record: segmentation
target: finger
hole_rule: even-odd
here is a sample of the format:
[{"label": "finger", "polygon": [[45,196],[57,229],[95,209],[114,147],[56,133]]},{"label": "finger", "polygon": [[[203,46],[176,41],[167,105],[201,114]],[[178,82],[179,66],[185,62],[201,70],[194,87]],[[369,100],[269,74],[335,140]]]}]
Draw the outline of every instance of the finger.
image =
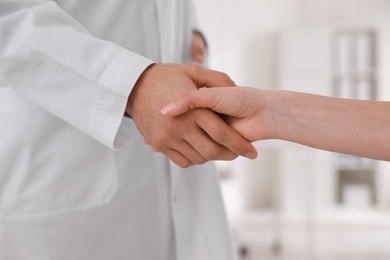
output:
[{"label": "finger", "polygon": [[199,63],[203,63],[205,58],[205,52],[204,48],[203,48],[200,46],[195,46],[197,47],[193,47],[192,54],[192,56],[193,60]]},{"label": "finger", "polygon": [[144,144],[147,145],[151,145],[151,144],[148,140],[144,139]]},{"label": "finger", "polygon": [[204,45],[200,44],[193,43],[192,52],[192,56],[193,60],[199,63],[203,63],[205,56],[205,49]]},{"label": "finger", "polygon": [[198,88],[206,87],[210,87],[235,86],[235,84],[233,80],[226,74],[225,73],[207,69],[199,65],[187,65],[182,67],[186,72],[186,74],[191,78]]},{"label": "finger", "polygon": [[239,155],[246,157],[250,159],[255,159],[257,156],[257,151],[255,147],[251,143],[245,139],[240,135],[223,120],[219,116],[209,110],[204,112],[212,112],[210,113],[198,113],[197,122],[200,127],[216,142],[224,146],[233,152]]},{"label": "finger", "polygon": [[199,63],[203,63],[205,59],[205,55],[202,53],[198,53],[194,55],[193,58],[194,61]]},{"label": "finger", "polygon": [[192,57],[194,61],[199,63],[203,63],[205,58],[206,52],[206,44],[203,35],[200,33],[195,31],[193,32],[192,45],[191,51],[192,53]]},{"label": "finger", "polygon": [[220,97],[216,91],[210,90],[205,91],[190,91],[181,93],[179,99],[178,97],[175,103],[171,103],[162,108],[161,113],[172,117],[177,116],[186,112],[191,109],[200,108],[210,108],[215,112],[224,114],[226,112],[221,109],[219,109],[218,104]]},{"label": "finger", "polygon": [[195,164],[186,157],[176,150],[169,149],[164,152],[164,153],[168,158],[180,167],[185,168],[187,168]]},{"label": "finger", "polygon": [[[181,154],[194,164],[197,165],[203,164],[207,162],[208,161],[201,153],[185,140],[181,140],[180,145],[175,144],[175,150]],[[189,135],[190,136],[196,136],[203,135],[204,137],[204,133],[202,131],[198,130],[197,134],[195,132]]]},{"label": "finger", "polygon": [[[152,145],[152,152],[160,152],[167,155],[166,150],[172,151],[173,150],[179,153],[190,161],[194,165],[205,164],[208,160],[202,156],[200,152],[191,145],[184,139],[179,137],[176,139],[172,139],[168,142],[161,146],[156,145],[156,146]],[[193,124],[193,127],[189,127],[189,124],[185,129],[187,136],[207,136],[203,131],[202,132],[196,124]]]},{"label": "finger", "polygon": [[[168,142],[164,142],[161,147],[157,147],[164,152],[165,148],[168,144],[168,148],[175,150],[184,156],[189,160],[195,164],[201,164],[211,160],[234,160],[238,155],[220,144],[215,142],[204,130],[200,128],[196,121],[196,115],[197,111],[192,111],[190,114],[175,118],[174,121],[180,121],[181,123],[176,125],[174,129],[177,131],[176,139],[175,137]],[[214,113],[206,109],[205,111],[217,117]]]},{"label": "finger", "polygon": [[203,129],[198,126],[198,132],[192,134],[188,136],[190,137],[187,141],[192,149],[194,149],[201,154],[206,161],[217,160],[233,160],[238,157],[238,155],[224,146],[214,141]]}]

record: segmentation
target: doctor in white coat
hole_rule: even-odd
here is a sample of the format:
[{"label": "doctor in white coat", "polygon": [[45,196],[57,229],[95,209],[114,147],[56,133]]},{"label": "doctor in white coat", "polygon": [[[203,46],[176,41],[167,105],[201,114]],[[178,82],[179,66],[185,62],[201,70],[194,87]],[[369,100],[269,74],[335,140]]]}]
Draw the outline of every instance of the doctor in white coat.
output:
[{"label": "doctor in white coat", "polygon": [[[144,138],[177,163],[186,166],[203,163],[210,159],[231,159],[240,154],[250,156],[252,147],[210,110],[201,110],[178,120],[160,116],[159,109],[173,98],[179,87],[192,88],[196,85],[221,85],[234,84],[224,75],[189,65],[150,65],[155,62],[178,63],[190,60],[191,35],[196,28],[189,0],[60,0],[56,1],[28,0],[0,0],[0,260],[127,260],[131,259],[176,260],[224,260],[235,259],[216,175],[212,163],[183,169],[170,162],[165,156],[151,153],[150,147],[143,145]],[[201,147],[213,147],[212,151],[201,149]],[[126,110],[133,119],[123,116]],[[214,126],[223,132],[213,131]],[[224,144],[220,146],[214,139]]]}]

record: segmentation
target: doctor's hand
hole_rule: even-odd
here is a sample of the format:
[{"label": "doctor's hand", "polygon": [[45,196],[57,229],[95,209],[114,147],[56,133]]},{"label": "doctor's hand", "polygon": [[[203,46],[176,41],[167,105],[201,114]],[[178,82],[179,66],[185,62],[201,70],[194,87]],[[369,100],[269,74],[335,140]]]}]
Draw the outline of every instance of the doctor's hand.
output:
[{"label": "doctor's hand", "polygon": [[210,160],[233,160],[239,155],[254,159],[257,155],[256,149],[214,112],[208,109],[199,109],[191,111],[182,116],[172,117],[163,116],[160,111],[163,106],[176,100],[180,92],[188,90],[196,90],[201,87],[231,86],[235,84],[229,77],[222,73],[206,69],[197,65],[179,65],[155,64],[146,69],[139,79],[130,95],[126,111],[134,120],[139,130],[146,140],[156,150],[164,154],[181,167],[187,167],[197,164],[202,164]]},{"label": "doctor's hand", "polygon": [[195,62],[199,63],[203,63],[205,60],[207,52],[207,49],[205,40],[203,36],[200,32],[194,31],[193,32],[192,44],[191,51],[192,58]]}]

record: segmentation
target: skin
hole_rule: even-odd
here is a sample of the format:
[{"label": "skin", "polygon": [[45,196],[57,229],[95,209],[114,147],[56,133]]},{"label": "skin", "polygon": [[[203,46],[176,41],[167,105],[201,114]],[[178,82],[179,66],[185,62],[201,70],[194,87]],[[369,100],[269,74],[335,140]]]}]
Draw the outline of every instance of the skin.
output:
[{"label": "skin", "polygon": [[[207,52],[207,45],[205,39],[201,33],[197,31],[193,31],[193,34],[191,46],[191,56],[194,62],[201,64],[205,61]],[[145,139],[144,140],[144,144],[149,145],[151,145],[149,141]],[[152,146],[152,150],[155,152],[159,152],[156,148]]]},{"label": "skin", "polygon": [[[234,82],[224,73],[208,70],[196,65],[181,65],[155,64],[145,70],[134,87],[127,104],[126,112],[131,115],[144,138],[144,143],[152,146],[153,151],[161,152],[178,165],[184,168],[198,164],[202,164],[210,160],[231,160],[240,155],[253,159],[258,155],[255,148],[228,125],[222,119],[209,109],[194,111],[184,116],[175,118],[168,118],[161,116],[160,109],[162,105],[174,100],[178,93],[184,90],[195,90],[200,87],[207,86],[234,86]],[[194,30],[191,52],[194,61],[200,63],[204,62],[206,54],[206,44],[202,35]]]},{"label": "skin", "polygon": [[203,63],[205,61],[207,50],[206,43],[204,38],[202,34],[194,30],[193,35],[191,51],[192,58],[195,62],[199,63]]},{"label": "skin", "polygon": [[270,139],[277,139],[289,141],[320,149],[381,160],[390,161],[390,102],[368,101],[349,100],[295,92],[262,90],[251,88],[237,87],[235,88],[214,88],[201,91],[189,91],[181,93],[174,103],[170,104],[162,109],[162,113],[172,118],[200,108],[209,108],[218,113],[223,114],[226,121],[246,139],[252,141]]},{"label": "skin", "polygon": [[255,148],[232,128],[214,112],[209,109],[202,109],[190,111],[184,115],[170,118],[159,113],[162,106],[175,100],[180,92],[194,90],[204,86],[215,87],[219,86],[234,85],[234,83],[226,74],[210,70],[197,65],[189,64],[184,65],[154,64],[144,71],[132,91],[128,101],[126,111],[133,119],[144,138],[157,150],[163,153],[178,165],[185,168],[197,164],[202,164],[211,160],[231,160],[240,155],[255,159],[257,155]]}]

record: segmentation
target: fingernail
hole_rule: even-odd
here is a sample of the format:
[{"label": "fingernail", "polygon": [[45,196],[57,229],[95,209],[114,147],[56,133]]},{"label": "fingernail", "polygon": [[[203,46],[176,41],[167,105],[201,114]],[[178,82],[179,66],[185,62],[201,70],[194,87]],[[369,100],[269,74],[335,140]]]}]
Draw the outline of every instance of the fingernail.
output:
[{"label": "fingernail", "polygon": [[256,159],[258,154],[256,153],[258,152],[249,152],[244,156],[247,158],[252,159]]},{"label": "fingernail", "polygon": [[166,114],[170,112],[171,111],[176,108],[176,104],[174,103],[170,103],[172,104],[169,104],[163,108],[162,108],[161,112],[162,114]]}]

